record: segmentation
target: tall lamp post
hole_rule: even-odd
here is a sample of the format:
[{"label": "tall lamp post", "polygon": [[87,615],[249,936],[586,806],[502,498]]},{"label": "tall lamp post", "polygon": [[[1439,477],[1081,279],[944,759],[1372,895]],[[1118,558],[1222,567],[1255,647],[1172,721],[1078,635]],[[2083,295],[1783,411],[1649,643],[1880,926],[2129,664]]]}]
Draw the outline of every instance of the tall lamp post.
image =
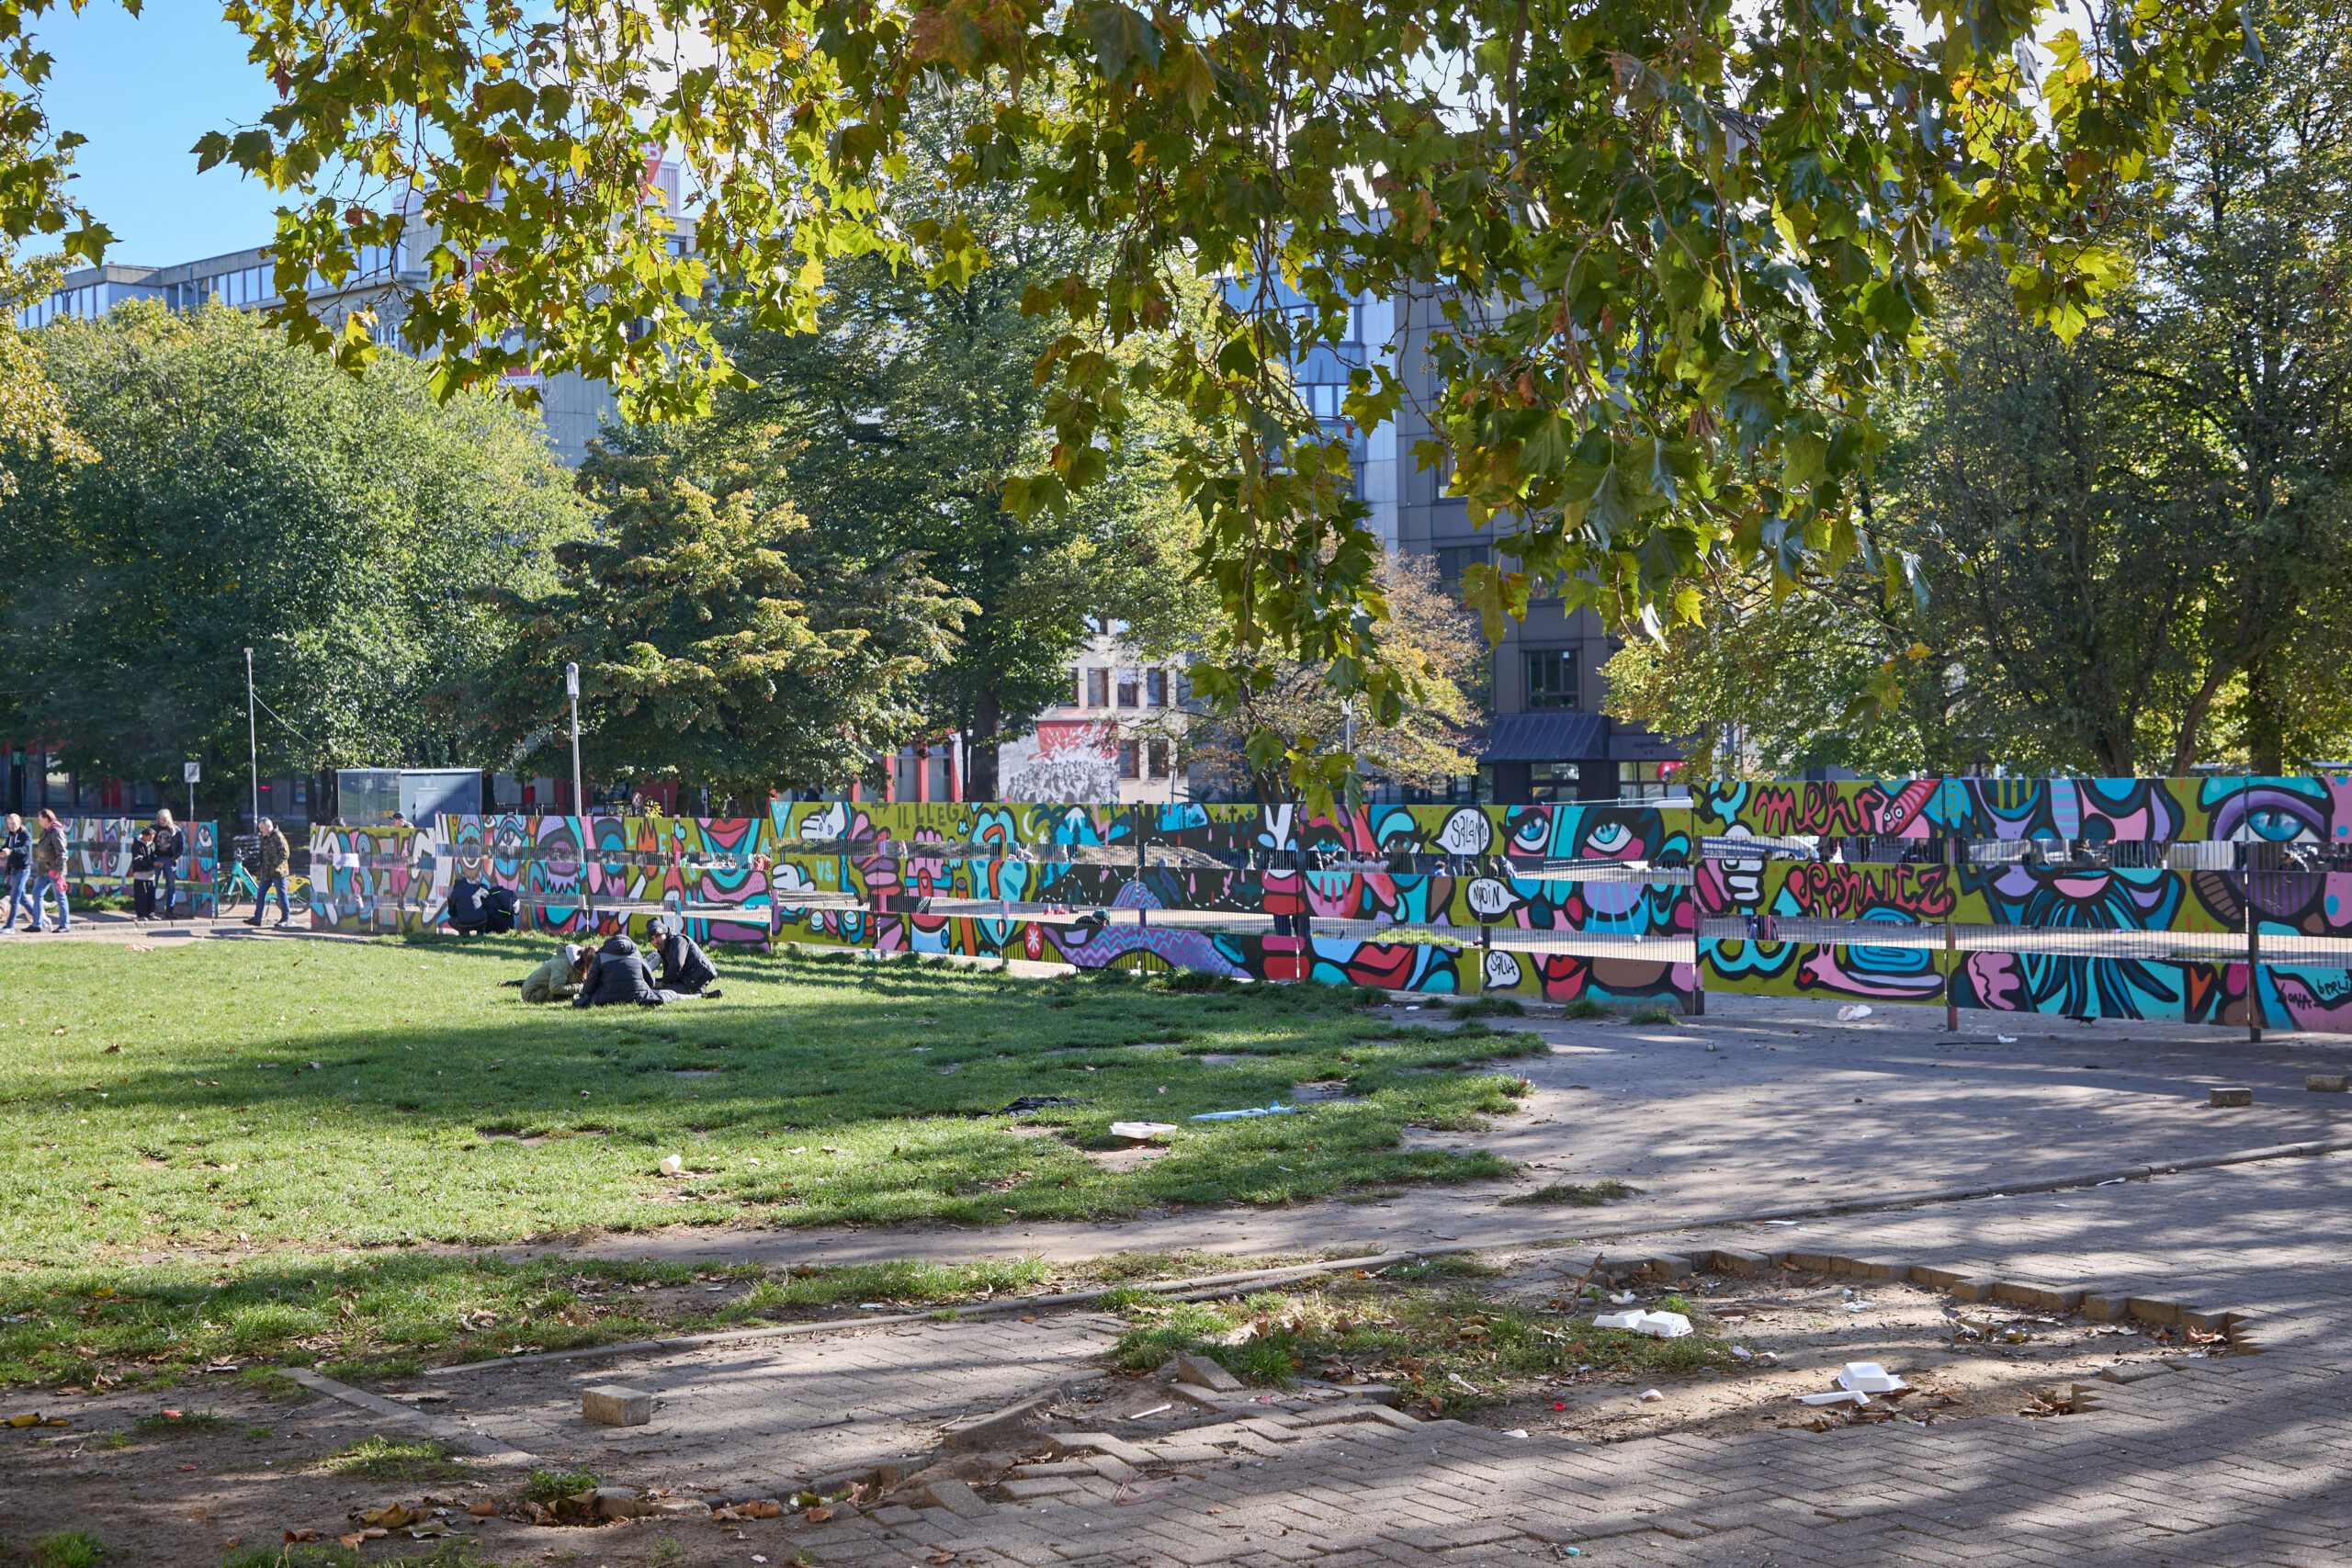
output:
[{"label": "tall lamp post", "polygon": [[257,728],[254,716],[254,692],[253,670],[253,649],[248,647],[243,649],[247,671],[249,734],[252,786],[253,816],[256,834],[258,830],[259,810],[257,746]]},{"label": "tall lamp post", "polygon": [[565,667],[566,688],[571,705],[571,753],[576,838],[582,899],[593,919],[593,897],[588,872],[589,845],[585,824],[585,807],[580,752],[581,733],[578,706],[580,694],[579,668],[576,662],[568,662]]}]

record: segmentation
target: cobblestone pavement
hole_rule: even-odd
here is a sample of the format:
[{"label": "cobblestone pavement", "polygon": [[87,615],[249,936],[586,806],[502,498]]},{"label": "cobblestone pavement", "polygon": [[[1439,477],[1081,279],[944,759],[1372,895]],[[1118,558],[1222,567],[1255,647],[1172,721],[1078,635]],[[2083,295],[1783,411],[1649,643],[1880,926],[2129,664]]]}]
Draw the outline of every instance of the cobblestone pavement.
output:
[{"label": "cobblestone pavement", "polygon": [[[2148,1023],[2079,1025],[2065,1020],[1990,1021],[1967,1012],[1960,1034],[1943,1033],[1941,1010],[1889,1008],[1846,1024],[1820,1003],[1714,998],[1707,1017],[1670,1027],[1568,1021],[1555,1012],[1507,1022],[1544,1035],[1550,1053],[1500,1064],[1535,1085],[1522,1110],[1481,1133],[1407,1134],[1419,1145],[1488,1149],[1521,1166],[1521,1178],[1260,1210],[1161,1211],[1100,1224],[1040,1224],[978,1232],[944,1228],[761,1230],[699,1227],[591,1240],[588,1255],[841,1262],[889,1258],[1040,1255],[1066,1258],[1193,1247],[1238,1254],[1522,1243],[1560,1235],[1657,1226],[1945,1189],[2030,1183],[2130,1166],[2156,1168],[2288,1143],[2352,1141],[2352,1096],[2306,1091],[2306,1076],[2352,1072],[2352,1037],[2278,1034],[2257,1046],[2227,1031]],[[1499,1201],[1547,1184],[1606,1177],[1631,1180],[1645,1196],[1600,1215]],[[2207,1090],[2230,1084],[2255,1089],[2252,1107],[2211,1110]]]},{"label": "cobblestone pavement", "polygon": [[[2352,1562],[2352,1263],[2335,1236],[2352,1190],[2352,1156],[2272,1160],[2034,1198],[1986,1199],[1773,1226],[1719,1228],[1648,1236],[1633,1252],[1792,1249],[2243,1311],[2252,1354],[2183,1357],[2130,1384],[2076,1384],[2084,1410],[2060,1417],[1711,1434],[1678,1429],[1606,1446],[1411,1416],[1325,1392],[1236,1395],[1180,1431],[1060,1432],[1054,1457],[989,1501],[951,1486],[826,1520],[662,1526],[710,1560],[900,1568],[951,1559],[963,1565],[1456,1564],[1507,1568],[1574,1560],[1661,1568],[1790,1568],[1801,1564],[2066,1564],[2068,1568],[2312,1568]],[[560,1362],[442,1379],[458,1416],[489,1439],[634,1484],[664,1484],[718,1498],[775,1495],[797,1479],[857,1470],[922,1452],[957,1418],[1087,1378],[1116,1320],[1085,1314],[876,1328],[641,1359]],[[607,1434],[579,1420],[578,1390],[605,1381],[662,1391],[654,1426]],[[1521,1253],[1519,1260],[1580,1275],[1594,1248]],[[502,1524],[491,1532],[501,1545],[546,1541],[546,1533]]]}]

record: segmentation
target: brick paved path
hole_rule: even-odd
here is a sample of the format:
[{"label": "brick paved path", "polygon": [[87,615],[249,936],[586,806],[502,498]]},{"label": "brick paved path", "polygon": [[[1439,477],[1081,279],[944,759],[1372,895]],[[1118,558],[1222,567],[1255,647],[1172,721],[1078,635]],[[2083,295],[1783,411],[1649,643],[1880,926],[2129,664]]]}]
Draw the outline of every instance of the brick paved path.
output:
[{"label": "brick paved path", "polygon": [[[2068,1416],[1705,1435],[1683,1429],[1607,1446],[1413,1417],[1350,1398],[1248,1395],[1172,1434],[1060,1435],[1060,1456],[989,1502],[951,1491],[826,1521],[680,1528],[680,1540],[736,1562],[798,1549],[825,1568],[910,1568],[944,1551],[964,1565],[1362,1565],[1432,1562],[1507,1568],[1566,1561],[1677,1568],[1983,1564],[2109,1568],[2313,1568],[2352,1561],[2352,1261],[2336,1238],[2352,1189],[2352,1156],[2265,1162],[2044,1197],[1977,1201],[1807,1223],[1657,1235],[1645,1249],[1782,1248],[1903,1260],[2068,1287],[2087,1284],[2246,1311],[2263,1353],[2191,1359],[2129,1385],[2085,1384],[2089,1409]],[[775,1494],[793,1479],[864,1467],[932,1448],[946,1423],[1086,1375],[1116,1320],[1081,1314],[858,1330],[644,1359],[559,1363],[438,1380],[485,1437],[636,1483],[660,1483],[726,1496]],[[663,1391],[654,1427],[607,1435],[578,1420],[577,1389],[610,1380]],[[1540,1255],[1581,1273],[1590,1248]],[[502,1527],[501,1545],[546,1540],[522,1527]]]}]

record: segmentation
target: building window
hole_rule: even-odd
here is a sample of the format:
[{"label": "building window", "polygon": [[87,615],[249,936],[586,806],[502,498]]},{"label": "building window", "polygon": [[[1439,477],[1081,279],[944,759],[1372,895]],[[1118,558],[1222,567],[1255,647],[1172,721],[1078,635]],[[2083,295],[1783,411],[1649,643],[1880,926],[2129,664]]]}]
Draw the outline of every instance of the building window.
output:
[{"label": "building window", "polygon": [[1461,596],[1463,573],[1469,565],[1483,563],[1488,559],[1488,547],[1483,544],[1476,545],[1440,547],[1432,551],[1441,582],[1445,592],[1458,600]]},{"label": "building window", "polygon": [[1124,668],[1118,673],[1117,694],[1119,707],[1133,708],[1138,705],[1137,671]]},{"label": "building window", "polygon": [[1619,795],[1621,799],[1661,799],[1669,793],[1671,777],[1678,764],[1674,761],[1644,762],[1627,761],[1618,763]]},{"label": "building window", "polygon": [[1528,710],[1545,709],[1575,709],[1577,705],[1574,650],[1529,651],[1526,657]]},{"label": "building window", "polygon": [[1146,743],[1145,760],[1148,777],[1163,778],[1170,776],[1170,743],[1165,740],[1152,740]]},{"label": "building window", "polygon": [[1083,671],[1074,668],[1071,671],[1072,685],[1069,689],[1070,694],[1065,701],[1063,705],[1074,707],[1081,706],[1084,701],[1083,682]]},{"label": "building window", "polygon": [[1118,744],[1118,757],[1119,777],[1124,780],[1131,780],[1138,778],[1138,743],[1134,741],[1123,741]]},{"label": "building window", "polygon": [[1575,762],[1534,762],[1530,769],[1531,786],[1530,793],[1531,800],[1536,803],[1566,802],[1577,799],[1581,764]]},{"label": "building window", "polygon": [[1153,707],[1165,707],[1168,702],[1167,682],[1167,672],[1161,669],[1152,669],[1145,672],[1146,701],[1148,705]]},{"label": "building window", "polygon": [[1091,668],[1086,671],[1087,705],[1093,707],[1104,707],[1109,705],[1109,685],[1110,671],[1102,668]]}]

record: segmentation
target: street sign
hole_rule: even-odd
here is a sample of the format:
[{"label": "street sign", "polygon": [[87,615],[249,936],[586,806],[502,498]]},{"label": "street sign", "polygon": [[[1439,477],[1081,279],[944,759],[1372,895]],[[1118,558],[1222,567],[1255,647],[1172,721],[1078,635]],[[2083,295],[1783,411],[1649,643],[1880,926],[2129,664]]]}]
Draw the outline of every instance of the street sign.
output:
[{"label": "street sign", "polygon": [[200,762],[191,761],[184,763],[183,771],[184,782],[191,785],[200,782]]}]

